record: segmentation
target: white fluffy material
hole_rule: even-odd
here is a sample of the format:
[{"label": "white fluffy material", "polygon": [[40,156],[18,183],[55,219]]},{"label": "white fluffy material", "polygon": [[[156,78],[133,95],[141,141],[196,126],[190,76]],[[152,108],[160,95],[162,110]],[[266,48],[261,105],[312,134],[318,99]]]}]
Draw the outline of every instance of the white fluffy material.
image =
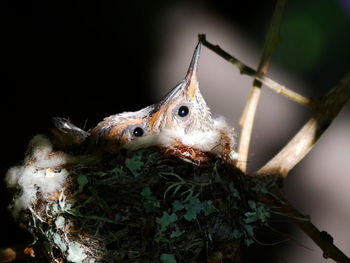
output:
[{"label": "white fluffy material", "polygon": [[169,139],[164,138],[172,138],[176,139],[180,141],[185,145],[202,151],[207,152],[219,153],[221,146],[222,135],[224,134],[231,139],[231,147],[233,147],[234,141],[234,135],[233,128],[231,128],[223,117],[219,117],[214,120],[214,126],[212,130],[204,132],[200,131],[197,131],[189,133],[185,133],[183,129],[177,130],[163,130],[161,140],[162,140],[161,144],[164,146],[168,146],[173,142]]},{"label": "white fluffy material", "polygon": [[61,166],[69,161],[70,157],[66,155],[61,152],[57,152],[53,153],[52,145],[48,138],[42,135],[37,135],[30,141],[26,158],[26,162],[34,161],[34,165],[39,168],[51,168]]},{"label": "white fluffy material", "polygon": [[29,145],[29,149],[23,165],[10,168],[7,173],[5,179],[9,188],[19,187],[22,191],[21,193],[14,202],[13,212],[14,216],[18,215],[18,212],[23,209],[29,208],[32,203],[36,201],[36,194],[38,190],[44,198],[47,198],[61,188],[67,177],[68,173],[65,169],[59,168],[69,160],[69,156],[62,153],[54,153],[52,150],[52,146],[49,140],[42,135],[36,135],[31,141]]},{"label": "white fluffy material", "polygon": [[[166,138],[167,137],[171,137],[180,141],[185,145],[203,151],[207,152],[214,148],[214,147],[220,143],[220,133],[215,130],[210,131],[206,132],[199,131],[188,133],[187,134],[180,130],[164,130],[163,132]],[[166,144],[170,141],[166,141],[164,142],[165,146],[169,146]]]}]

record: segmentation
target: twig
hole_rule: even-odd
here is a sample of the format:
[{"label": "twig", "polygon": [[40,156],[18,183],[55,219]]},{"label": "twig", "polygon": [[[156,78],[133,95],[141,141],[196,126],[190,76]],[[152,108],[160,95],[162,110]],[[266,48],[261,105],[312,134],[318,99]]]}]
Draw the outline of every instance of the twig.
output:
[{"label": "twig", "polygon": [[[239,158],[236,166],[244,172],[246,172],[250,141],[254,122],[255,115],[259,100],[260,96],[262,83],[255,79],[247,102],[240,122],[242,129],[238,149],[238,154]],[[265,42],[263,49],[262,55],[259,63],[257,73],[265,75],[268,69],[269,64],[272,52],[278,41],[279,37],[279,33],[280,25],[282,20],[285,3],[285,0],[278,0],[275,8],[271,23]]]},{"label": "twig", "polygon": [[[294,221],[294,223],[298,225],[304,233],[308,235],[315,243],[315,244],[321,248],[323,252],[323,256],[326,258],[330,258],[337,262],[348,263],[350,262],[350,259],[337,247],[333,243],[333,238],[329,234],[324,231],[321,232],[311,221],[309,217],[304,215],[295,208],[289,202],[282,194],[279,189],[276,188],[272,190],[275,195],[282,201],[282,211],[289,217]],[[296,218],[303,218],[308,220],[300,220]]]},{"label": "twig", "polygon": [[273,175],[282,179],[286,178],[289,172],[295,165],[299,163],[312,148],[319,138],[332,122],[341,110],[350,100],[350,70],[343,79],[327,94],[320,99],[318,105],[318,110],[282,150],[261,168],[251,176],[260,176]]},{"label": "twig", "polygon": [[260,96],[261,90],[261,82],[254,80],[252,89],[251,89],[249,97],[241,118],[242,123],[241,124],[242,128],[240,138],[238,149],[238,156],[237,167],[246,173],[247,168],[249,148],[250,144],[252,131],[257,107]]},{"label": "twig", "polygon": [[305,97],[289,89],[264,75],[264,74],[260,73],[248,66],[243,63],[222,49],[219,45],[215,45],[211,43],[206,40],[206,34],[199,34],[199,41],[206,47],[232,64],[237,67],[242,75],[247,75],[254,78],[262,83],[267,87],[271,89],[277,93],[282,95],[293,101],[306,106],[316,109],[314,101],[310,98]]}]

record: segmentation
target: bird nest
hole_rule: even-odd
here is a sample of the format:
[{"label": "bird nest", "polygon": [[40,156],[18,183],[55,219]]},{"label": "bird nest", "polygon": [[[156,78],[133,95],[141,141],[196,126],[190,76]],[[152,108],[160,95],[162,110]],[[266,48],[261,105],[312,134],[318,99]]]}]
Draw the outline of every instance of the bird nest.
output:
[{"label": "bird nest", "polygon": [[[267,193],[266,189],[258,184],[253,184],[237,169],[216,156],[207,166],[199,166],[182,160],[176,156],[165,154],[157,148],[148,148],[130,152],[121,152],[115,155],[93,156],[77,156],[66,158],[64,162],[34,168],[32,177],[37,173],[42,173],[44,180],[64,175],[59,187],[50,192],[43,192],[40,184],[34,184],[34,190],[27,205],[19,212],[21,221],[35,237],[36,244],[52,262],[164,262],[168,263],[179,262],[233,262],[237,256],[239,246],[254,244],[254,229],[265,223],[270,216],[269,209],[263,204],[257,201],[259,196]],[[23,197],[25,186],[19,182],[12,206],[12,210],[18,210],[18,200]],[[35,164],[35,160],[27,158],[24,166],[28,167]],[[49,159],[61,153],[51,151],[45,158]]]}]

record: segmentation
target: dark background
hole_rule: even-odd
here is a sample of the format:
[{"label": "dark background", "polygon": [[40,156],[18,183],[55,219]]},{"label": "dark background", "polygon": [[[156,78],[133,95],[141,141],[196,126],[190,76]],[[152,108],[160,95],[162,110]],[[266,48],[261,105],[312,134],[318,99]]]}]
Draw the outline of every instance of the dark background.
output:
[{"label": "dark background", "polygon": [[[157,18],[165,8],[170,8],[179,1],[47,1],[13,0],[1,2],[0,14],[4,21],[1,35],[4,76],[2,80],[1,109],[2,116],[1,137],[3,142],[0,172],[4,176],[8,168],[20,162],[23,158],[26,146],[31,137],[39,133],[45,133],[51,125],[50,118],[54,116],[60,116],[69,118],[80,127],[90,128],[107,116],[128,110],[133,111],[155,102],[150,79],[150,71],[154,65],[159,47],[156,31],[159,22]],[[290,29],[288,37],[295,41],[284,47],[288,51],[276,50],[277,62],[291,70],[296,70],[309,84],[315,94],[321,94],[327,88],[335,83],[348,69],[350,55],[349,20],[350,12],[346,11],[345,1],[300,1],[287,1],[286,12],[298,12],[321,24],[322,34],[314,36],[316,43],[305,41],[306,36],[314,33],[313,29],[303,25],[303,21],[298,25],[286,22],[286,30]],[[272,14],[275,1],[190,1],[199,5],[206,4],[214,15],[222,17],[243,31],[254,41],[261,45]],[[0,214],[2,221],[0,247],[16,243],[25,232],[17,228],[6,208],[11,198],[1,178]],[[324,41],[322,50],[302,65],[286,58],[290,56],[306,56],[295,51],[301,48],[300,42],[308,55],[314,50],[318,42]]]}]

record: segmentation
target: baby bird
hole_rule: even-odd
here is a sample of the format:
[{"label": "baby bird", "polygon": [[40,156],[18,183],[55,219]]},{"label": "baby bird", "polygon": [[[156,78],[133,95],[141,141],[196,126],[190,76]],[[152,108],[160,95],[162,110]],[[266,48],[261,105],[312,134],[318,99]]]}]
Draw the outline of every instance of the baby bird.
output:
[{"label": "baby bird", "polygon": [[158,146],[165,150],[166,152],[177,155],[186,160],[198,164],[205,161],[210,154],[220,154],[225,158],[229,160],[234,146],[234,134],[233,129],[227,124],[223,118],[212,119],[210,110],[205,101],[199,89],[198,80],[198,63],[201,46],[199,42],[196,47],[188,70],[185,79],[174,87],[160,102],[135,112],[126,112],[110,116],[106,118],[95,127],[86,132],[81,130],[69,122],[64,122],[62,118],[55,119],[54,122],[59,131],[64,132],[64,137],[68,137],[66,142],[75,143],[87,142],[89,148],[102,148],[107,151],[117,151],[121,148],[125,148],[130,150],[134,150],[151,146]]}]

